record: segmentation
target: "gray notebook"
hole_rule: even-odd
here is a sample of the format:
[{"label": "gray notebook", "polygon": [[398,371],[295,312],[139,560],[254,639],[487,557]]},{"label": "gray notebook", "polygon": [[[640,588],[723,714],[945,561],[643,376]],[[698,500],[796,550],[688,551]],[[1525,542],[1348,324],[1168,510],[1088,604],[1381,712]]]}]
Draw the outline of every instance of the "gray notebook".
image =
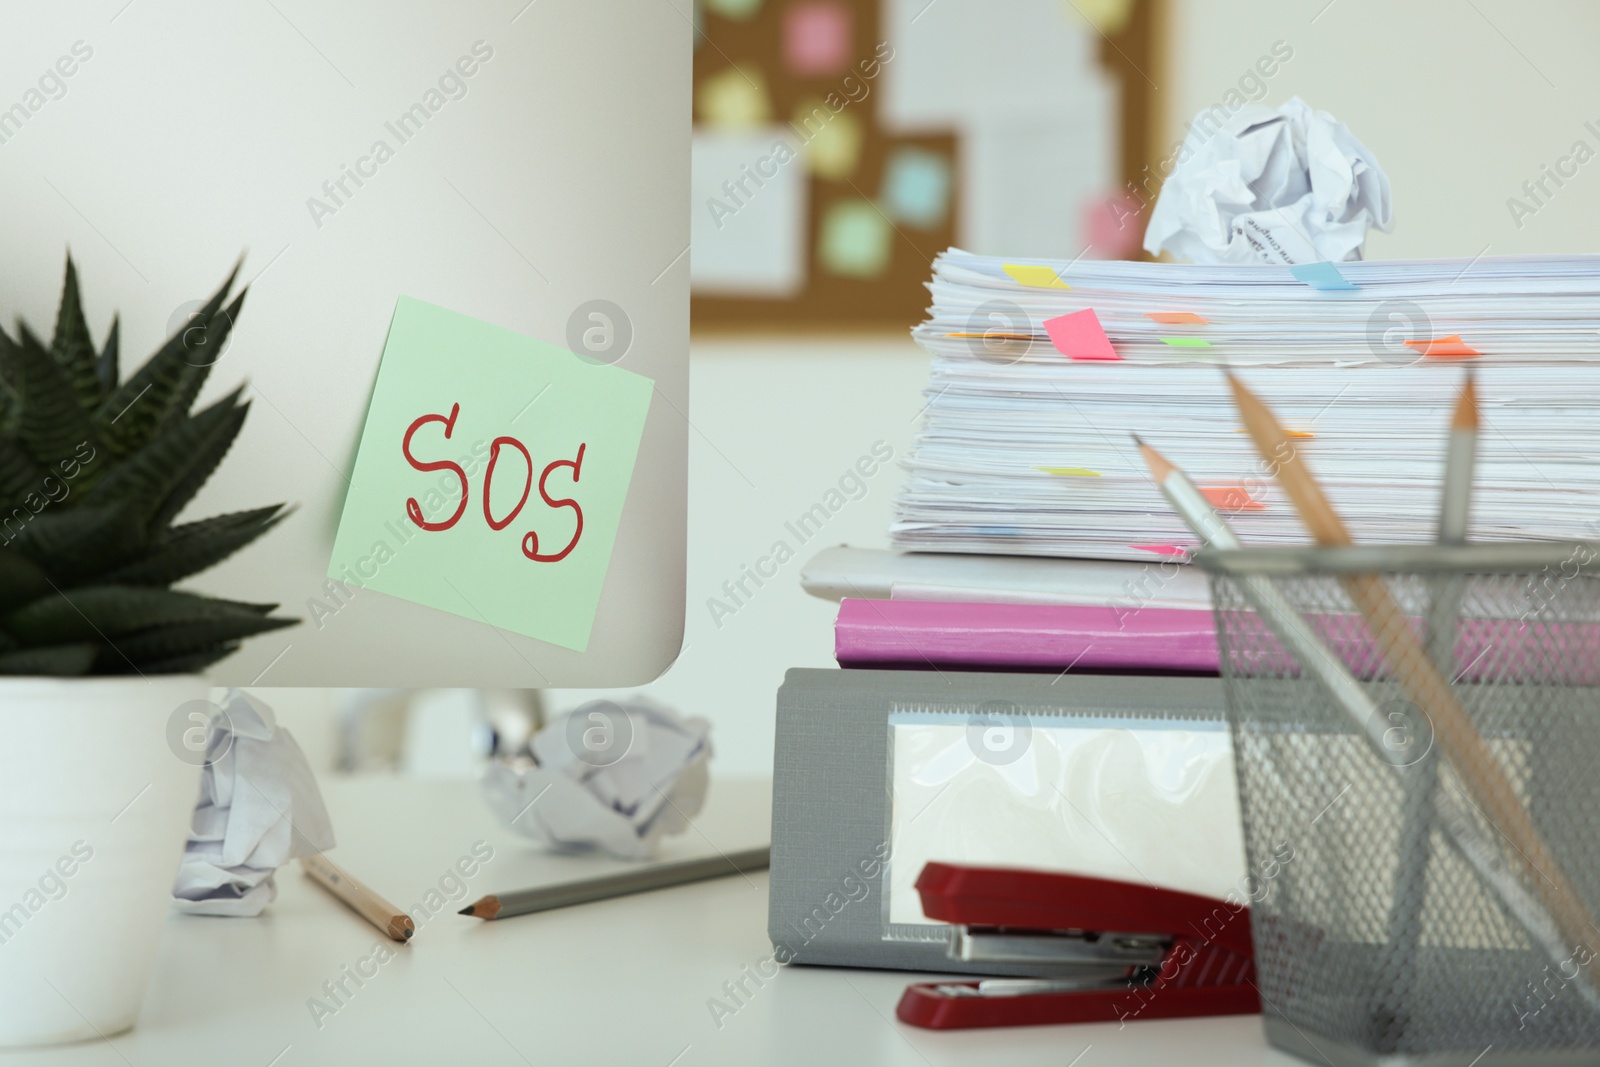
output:
[{"label": "gray notebook", "polygon": [[[1233,788],[1221,682],[1215,678],[856,670],[793,669],[777,695],[769,931],[779,962],[890,968],[935,972],[1028,975],[1042,973],[1025,965],[976,965],[948,958],[952,927],[925,920],[912,884],[921,864],[907,834],[929,827],[915,821],[940,800],[940,793],[895,780],[895,752],[904,761],[929,728],[955,740],[955,756],[980,761],[1006,773],[987,775],[986,781],[1017,780],[1025,793],[1031,772],[1024,757],[1031,745],[1042,745],[1052,730],[1076,727],[1128,727],[1170,748],[1174,743],[1226,764],[1227,789]],[[1050,826],[1008,819],[1005,831],[1050,835]],[[1237,836],[1236,808],[1220,820]],[[948,844],[946,859],[960,860],[959,842]]]}]

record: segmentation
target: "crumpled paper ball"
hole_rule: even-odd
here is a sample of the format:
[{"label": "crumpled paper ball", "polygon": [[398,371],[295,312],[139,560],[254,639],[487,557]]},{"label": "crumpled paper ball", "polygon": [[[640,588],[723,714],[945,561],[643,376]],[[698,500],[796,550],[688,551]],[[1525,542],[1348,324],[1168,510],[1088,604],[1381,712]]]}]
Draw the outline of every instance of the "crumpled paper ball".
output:
[{"label": "crumpled paper ball", "polygon": [[174,890],[174,905],[187,914],[245,917],[257,916],[276,897],[274,871],[292,859],[331,849],[335,843],[331,823],[310,765],[287,729],[278,727],[270,706],[236,689],[229,691],[210,722],[199,800]]},{"label": "crumpled paper ball", "polygon": [[1260,104],[1247,104],[1218,127],[1204,113],[1192,124],[1173,171],[1163,185],[1145,235],[1144,248],[1154,255],[1166,250],[1180,259],[1206,264],[1292,264],[1359,259],[1369,227],[1388,232],[1392,227],[1391,184],[1370,151],[1328,112],[1314,111],[1296,96],[1274,111]]},{"label": "crumpled paper ball", "polygon": [[643,859],[654,857],[660,838],[683,831],[702,807],[709,787],[710,725],[705,719],[683,717],[669,709],[640,700],[622,704],[597,699],[549,722],[530,742],[531,756],[493,762],[482,784],[490,811],[505,825],[525,837],[560,850],[602,850],[618,858]]}]

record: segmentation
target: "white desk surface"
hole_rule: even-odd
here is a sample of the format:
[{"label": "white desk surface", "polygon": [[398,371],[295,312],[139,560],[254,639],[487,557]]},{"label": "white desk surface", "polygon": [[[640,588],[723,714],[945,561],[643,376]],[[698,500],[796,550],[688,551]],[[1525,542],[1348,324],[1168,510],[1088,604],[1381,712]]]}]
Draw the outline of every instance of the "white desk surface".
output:
[{"label": "white desk surface", "polygon": [[[258,919],[170,917],[139,1026],[108,1041],[0,1054],[0,1067],[37,1064],[41,1067],[299,1067],[312,1064],[636,1065],[643,1067],[853,1064],[917,1067],[1008,1064],[1089,1067],[1118,1064],[1248,1067],[1301,1063],[1265,1047],[1257,1017],[952,1032],[923,1031],[895,1021],[894,1008],[912,973],[799,967],[785,968],[717,1026],[707,1001],[773,951],[766,935],[767,874],[734,877],[490,923],[454,914],[482,894],[568,878],[612,865],[611,861],[552,857],[496,826],[470,783],[369,778],[328,781],[325,793],[341,845],[328,855],[403,909],[410,909],[481,838],[496,854],[468,883],[465,898],[448,904],[319,1027],[307,1005],[326,982],[371,953],[382,935],[307,880],[297,865],[279,873],[279,899]],[[706,810],[687,834],[668,843],[663,859],[759,846],[767,840],[770,816],[769,781],[715,781]]]}]

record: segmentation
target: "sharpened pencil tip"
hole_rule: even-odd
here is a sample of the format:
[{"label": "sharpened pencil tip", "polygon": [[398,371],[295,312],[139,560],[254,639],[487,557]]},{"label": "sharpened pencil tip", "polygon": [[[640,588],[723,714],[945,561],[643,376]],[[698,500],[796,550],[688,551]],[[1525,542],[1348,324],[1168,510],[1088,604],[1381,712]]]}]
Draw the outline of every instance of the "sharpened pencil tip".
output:
[{"label": "sharpened pencil tip", "polygon": [[458,911],[459,915],[471,916],[475,914],[475,910],[476,904],[470,905]]},{"label": "sharpened pencil tip", "polygon": [[1130,433],[1133,439],[1141,448],[1145,447],[1145,443],[1138,433]]},{"label": "sharpened pencil tip", "polygon": [[1475,384],[1475,375],[1469,371],[1459,392],[1451,423],[1452,430],[1478,431],[1480,425],[1480,417]]},{"label": "sharpened pencil tip", "polygon": [[1139,448],[1154,481],[1159,485],[1176,469],[1175,465],[1152,446],[1135,437],[1139,442]]}]

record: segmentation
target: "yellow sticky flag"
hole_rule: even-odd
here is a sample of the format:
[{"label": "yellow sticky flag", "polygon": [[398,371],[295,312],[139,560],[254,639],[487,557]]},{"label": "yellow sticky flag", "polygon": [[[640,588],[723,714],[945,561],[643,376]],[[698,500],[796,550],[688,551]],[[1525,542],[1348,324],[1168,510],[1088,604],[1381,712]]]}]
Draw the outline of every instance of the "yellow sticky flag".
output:
[{"label": "yellow sticky flag", "polygon": [[1004,264],[1003,269],[1006,274],[1021,284],[1033,287],[1064,289],[1072,288],[1062,281],[1053,268],[1047,266],[1012,264]]},{"label": "yellow sticky flag", "polygon": [[1045,473],[1058,476],[1079,477],[1100,477],[1102,473],[1087,468],[1075,467],[1035,467],[1035,469]]}]

